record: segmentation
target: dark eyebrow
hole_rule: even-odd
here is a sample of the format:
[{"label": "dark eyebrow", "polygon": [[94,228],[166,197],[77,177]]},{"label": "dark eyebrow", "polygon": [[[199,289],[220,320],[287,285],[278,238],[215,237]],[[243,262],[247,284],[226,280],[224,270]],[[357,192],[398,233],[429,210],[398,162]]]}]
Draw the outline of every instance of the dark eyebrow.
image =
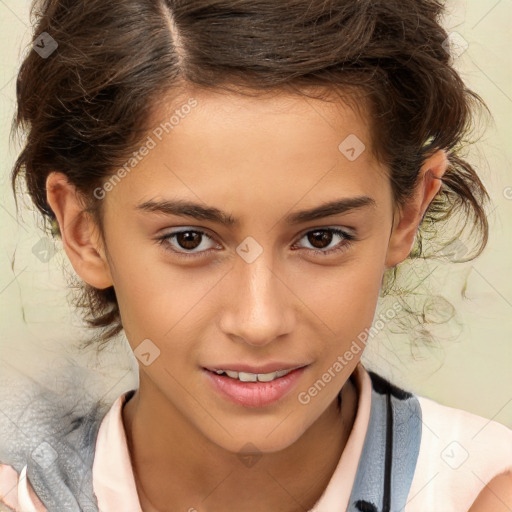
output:
[{"label": "dark eyebrow", "polygon": [[155,212],[164,214],[191,217],[197,219],[206,220],[222,224],[228,226],[233,226],[238,224],[237,220],[230,215],[215,207],[205,207],[200,204],[189,201],[176,199],[178,200],[168,200],[158,201],[150,200],[139,205],[135,208],[137,209],[149,212]]},{"label": "dark eyebrow", "polygon": [[376,207],[376,203],[374,199],[368,196],[357,196],[355,197],[345,198],[328,202],[312,209],[295,212],[286,216],[285,221],[292,225],[336,215],[369,206]]},{"label": "dark eyebrow", "polygon": [[[136,209],[150,212],[189,217],[202,220],[207,220],[227,226],[235,226],[239,225],[239,220],[235,219],[232,215],[221,210],[215,207],[206,207],[194,202],[182,200],[169,200],[157,201],[151,200],[138,205]],[[328,202],[314,208],[300,211],[289,214],[284,217],[284,221],[291,225],[299,224],[305,222],[339,214],[369,206],[375,207],[376,203],[374,199],[368,196],[357,196],[355,197],[345,198]]]}]

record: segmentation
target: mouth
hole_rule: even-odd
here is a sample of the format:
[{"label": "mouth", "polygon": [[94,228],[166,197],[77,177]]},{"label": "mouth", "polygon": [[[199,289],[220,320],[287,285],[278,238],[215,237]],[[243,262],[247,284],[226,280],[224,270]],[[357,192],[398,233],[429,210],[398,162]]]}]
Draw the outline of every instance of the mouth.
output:
[{"label": "mouth", "polygon": [[277,379],[285,376],[297,369],[307,365],[302,365],[285,369],[267,372],[259,371],[240,371],[228,369],[219,369],[205,368],[209,371],[218,375],[224,376],[244,382],[271,382]]},{"label": "mouth", "polygon": [[247,407],[262,407],[273,403],[281,399],[293,389],[309,365],[303,365],[265,373],[259,373],[233,370],[229,369],[203,368],[203,372],[215,391],[222,397],[233,403]]}]

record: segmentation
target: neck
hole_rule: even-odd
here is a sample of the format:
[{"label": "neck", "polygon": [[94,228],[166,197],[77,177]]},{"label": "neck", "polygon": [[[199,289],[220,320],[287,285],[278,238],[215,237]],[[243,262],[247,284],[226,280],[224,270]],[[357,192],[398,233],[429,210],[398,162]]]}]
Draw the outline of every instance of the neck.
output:
[{"label": "neck", "polygon": [[123,408],[122,415],[135,479],[143,512],[165,512],[173,510],[200,510],[204,512],[216,512],[228,509],[242,509],[246,512],[266,510],[280,510],[290,512],[308,510],[313,507],[325,489],[338,463],[353,425],[357,408],[357,391],[350,378],[343,386],[341,412],[336,399],[299,439],[283,450],[263,455],[255,462],[228,451],[206,439],[199,431],[180,419],[178,412],[167,401],[169,414],[146,405],[143,399],[143,383],[141,375],[141,386]]}]

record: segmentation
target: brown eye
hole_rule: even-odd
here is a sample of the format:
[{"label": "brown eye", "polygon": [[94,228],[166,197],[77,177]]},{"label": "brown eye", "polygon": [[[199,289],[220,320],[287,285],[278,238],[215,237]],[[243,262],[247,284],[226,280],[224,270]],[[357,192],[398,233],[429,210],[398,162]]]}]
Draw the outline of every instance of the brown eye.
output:
[{"label": "brown eye", "polygon": [[[201,230],[192,229],[188,229],[165,234],[157,239],[157,242],[162,245],[165,249],[181,256],[190,257],[202,256],[215,246],[213,239],[208,234]],[[208,241],[213,242],[209,248]]]},{"label": "brown eye", "polygon": [[[328,255],[334,253],[340,252],[350,247],[352,243],[356,240],[356,236],[348,233],[338,228],[323,228],[321,229],[316,229],[306,232],[301,239],[307,239],[307,242],[313,247],[309,248],[305,247],[316,254]],[[342,240],[338,244],[328,250],[324,250],[337,238]]]},{"label": "brown eye", "polygon": [[179,245],[182,248],[190,250],[194,249],[198,247],[201,240],[202,235],[201,235],[196,231],[185,231],[176,234],[176,241]]},{"label": "brown eye", "polygon": [[325,248],[324,244],[329,245],[333,238],[332,233],[326,230],[320,230],[316,231],[312,231],[307,234],[308,240],[315,248],[321,249]]}]

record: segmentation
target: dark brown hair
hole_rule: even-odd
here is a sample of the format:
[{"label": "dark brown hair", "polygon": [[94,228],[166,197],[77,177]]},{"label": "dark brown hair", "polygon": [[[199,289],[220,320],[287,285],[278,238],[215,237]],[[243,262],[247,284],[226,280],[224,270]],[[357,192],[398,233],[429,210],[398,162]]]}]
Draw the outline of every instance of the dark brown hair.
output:
[{"label": "dark brown hair", "polygon": [[[388,166],[395,203],[402,206],[412,194],[422,162],[437,149],[445,148],[450,162],[440,190],[423,218],[410,258],[442,257],[444,248],[458,239],[461,232],[442,242],[438,228],[458,213],[473,230],[474,251],[464,251],[466,261],[479,255],[488,241],[488,224],[484,208],[489,197],[474,168],[459,155],[473,126],[473,112],[486,106],[478,95],[467,88],[454,68],[446,31],[441,27],[442,4],[432,0],[286,0],[124,0],[120,3],[101,0],[44,0],[33,4],[34,42],[46,32],[59,46],[44,58],[33,49],[25,56],[17,80],[17,111],[13,128],[26,134],[26,142],[13,168],[13,188],[23,175],[30,196],[41,213],[55,225],[55,217],[46,200],[45,180],[52,170],[63,172],[84,197],[85,204],[101,225],[101,203],[92,193],[121,165],[147,135],[148,123],[155,105],[170,92],[195,87],[256,94],[287,89],[299,94],[323,87],[364,101],[371,119],[372,151]],[[97,290],[85,284],[77,304],[85,307],[86,319],[90,326],[101,328],[98,341],[105,342],[122,330],[115,289]],[[397,268],[387,274],[383,294],[391,293]]]}]

